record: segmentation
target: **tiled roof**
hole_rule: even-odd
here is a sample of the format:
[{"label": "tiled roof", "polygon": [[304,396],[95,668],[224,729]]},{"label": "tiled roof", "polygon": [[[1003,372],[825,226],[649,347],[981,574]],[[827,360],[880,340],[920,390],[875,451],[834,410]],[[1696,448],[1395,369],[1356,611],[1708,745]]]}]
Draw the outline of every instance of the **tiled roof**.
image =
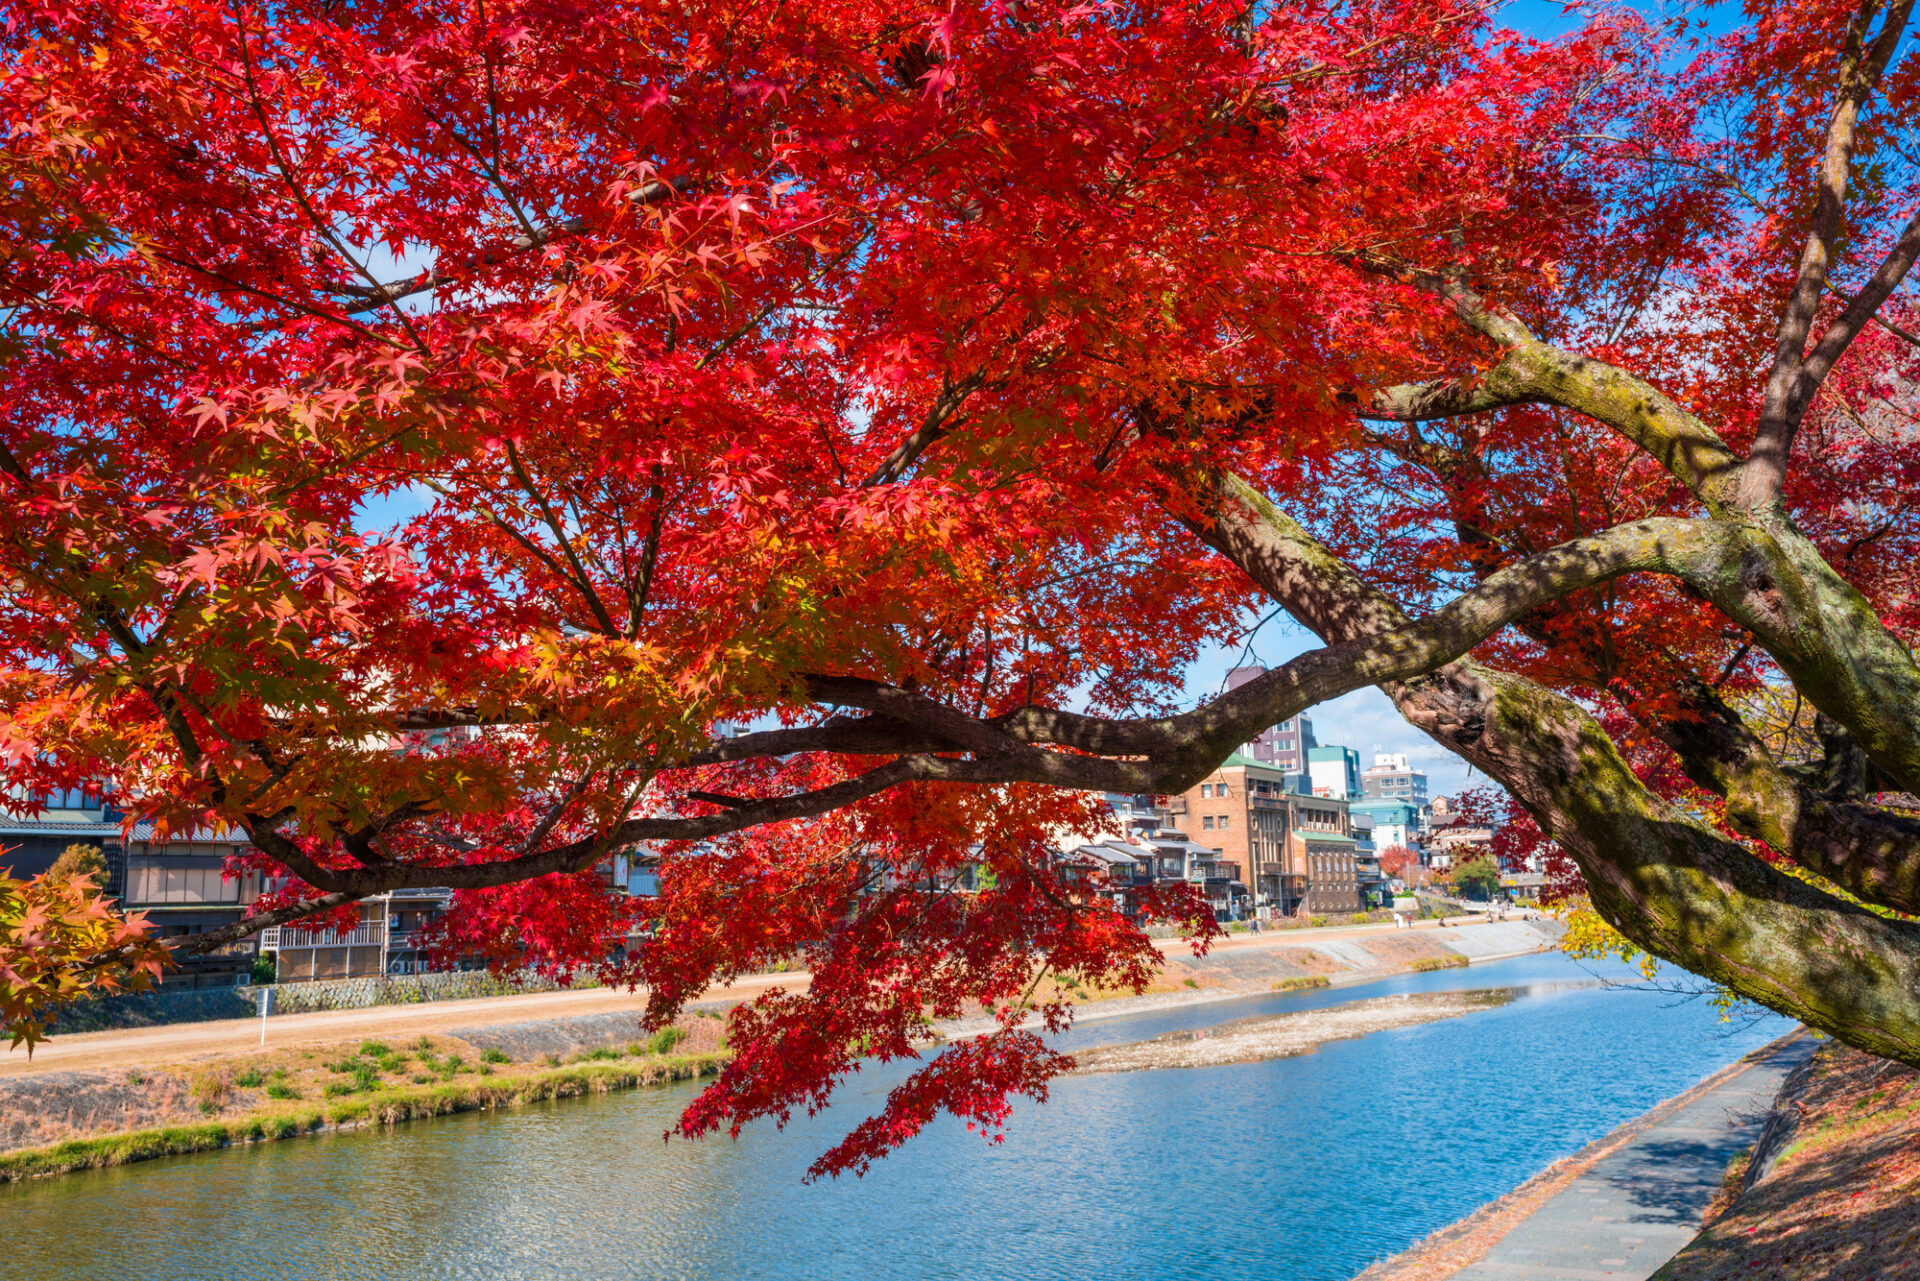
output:
[{"label": "tiled roof", "polygon": [[0,835],[48,835],[52,836],[77,835],[118,836],[122,830],[118,823],[94,822],[21,820],[8,818],[0,821]]},{"label": "tiled roof", "polygon": [[1090,857],[1114,865],[1136,863],[1137,859],[1133,856],[1111,847],[1112,843],[1095,845],[1083,845],[1074,850],[1072,854]]}]

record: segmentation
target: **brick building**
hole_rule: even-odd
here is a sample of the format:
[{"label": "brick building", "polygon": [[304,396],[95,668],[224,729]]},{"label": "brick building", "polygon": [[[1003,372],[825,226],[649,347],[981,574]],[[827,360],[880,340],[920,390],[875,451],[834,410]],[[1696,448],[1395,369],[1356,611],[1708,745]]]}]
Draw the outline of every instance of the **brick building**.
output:
[{"label": "brick building", "polygon": [[1220,859],[1243,867],[1257,913],[1282,915],[1350,912],[1360,910],[1359,875],[1345,801],[1311,796],[1288,790],[1288,772],[1235,752],[1207,779],[1169,802],[1169,816],[1192,840],[1217,852]]}]

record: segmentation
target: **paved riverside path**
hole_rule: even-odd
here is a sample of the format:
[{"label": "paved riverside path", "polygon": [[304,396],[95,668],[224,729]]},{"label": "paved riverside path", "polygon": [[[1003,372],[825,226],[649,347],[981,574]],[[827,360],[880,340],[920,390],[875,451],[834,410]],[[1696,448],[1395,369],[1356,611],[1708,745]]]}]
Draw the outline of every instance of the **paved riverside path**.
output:
[{"label": "paved riverside path", "polygon": [[1691,1098],[1604,1157],[1520,1221],[1479,1260],[1451,1274],[1451,1281],[1644,1281],[1698,1234],[1704,1209],[1722,1181],[1728,1162],[1756,1140],[1763,1116],[1786,1076],[1815,1050],[1816,1042],[1804,1033],[1770,1046],[1712,1087]]}]

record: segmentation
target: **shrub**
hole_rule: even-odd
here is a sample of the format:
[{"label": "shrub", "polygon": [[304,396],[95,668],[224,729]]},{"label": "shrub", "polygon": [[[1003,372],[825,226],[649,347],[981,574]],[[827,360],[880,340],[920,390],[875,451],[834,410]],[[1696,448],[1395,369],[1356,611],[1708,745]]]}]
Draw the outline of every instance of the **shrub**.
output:
[{"label": "shrub", "polygon": [[343,1081],[328,1082],[323,1089],[323,1095],[327,1097],[341,1097],[354,1093],[356,1089],[355,1083]]},{"label": "shrub", "polygon": [[243,1088],[256,1088],[262,1085],[264,1078],[258,1067],[249,1067],[236,1075],[233,1079],[233,1084]]},{"label": "shrub", "polygon": [[210,1114],[218,1110],[228,1097],[230,1082],[223,1072],[208,1070],[196,1074],[190,1081],[189,1096],[200,1108],[203,1113]]},{"label": "shrub", "polygon": [[482,1062],[490,1064],[502,1064],[510,1061],[509,1056],[497,1048],[488,1048],[483,1050],[480,1056]]},{"label": "shrub", "polygon": [[651,1037],[647,1045],[649,1052],[660,1055],[668,1054],[681,1042],[690,1035],[688,1031],[678,1027],[670,1026],[660,1030]]},{"label": "shrub", "polygon": [[1369,915],[1365,912],[1357,912],[1351,918],[1351,922],[1355,924],[1365,924],[1369,923],[1370,919]]},{"label": "shrub", "polygon": [[1414,972],[1428,972],[1454,968],[1465,968],[1468,964],[1468,957],[1459,955],[1445,957],[1423,958],[1415,960],[1410,967]]},{"label": "shrub", "polygon": [[95,887],[104,887],[107,879],[107,863],[101,847],[82,843],[68,844],[45,874],[50,881],[62,882],[76,875],[92,876]]},{"label": "shrub", "polygon": [[276,958],[270,955],[261,955],[253,958],[250,967],[249,979],[253,985],[270,985],[275,983],[277,979]]},{"label": "shrub", "polygon": [[439,1067],[443,1079],[450,1079],[455,1074],[464,1070],[464,1058],[458,1054],[448,1056],[440,1062]]},{"label": "shrub", "polygon": [[561,1060],[558,1054],[550,1053],[544,1056],[543,1062],[550,1068],[561,1066]]},{"label": "shrub", "polygon": [[1273,983],[1272,990],[1278,992],[1287,992],[1330,987],[1330,979],[1323,975],[1288,977]]},{"label": "shrub", "polygon": [[423,1035],[415,1042],[414,1048],[419,1051],[425,1052],[433,1050],[433,1042],[429,1036]]},{"label": "shrub", "polygon": [[610,1047],[600,1047],[580,1056],[582,1060],[595,1061],[616,1060],[622,1056],[619,1051]]},{"label": "shrub", "polygon": [[1183,979],[1183,985],[1188,988],[1193,989],[1197,989],[1198,985],[1196,980],[1192,978]]},{"label": "shrub", "polygon": [[382,1058],[393,1054],[392,1049],[383,1043],[375,1040],[365,1040],[360,1044],[359,1053],[363,1056],[374,1059]]},{"label": "shrub", "polygon": [[1322,928],[1326,927],[1328,923],[1328,917],[1316,915],[1311,918],[1312,926],[1316,928]]},{"label": "shrub", "polygon": [[377,1066],[381,1072],[398,1072],[405,1066],[408,1061],[407,1055],[400,1053],[388,1053],[378,1057]]},{"label": "shrub", "polygon": [[418,1084],[429,1084],[433,1082],[437,1079],[432,1073],[416,1073],[410,1078],[413,1083]]},{"label": "shrub", "polygon": [[147,1079],[137,1069],[128,1071],[126,1078],[128,1085],[137,1086],[144,1084]]},{"label": "shrub", "polygon": [[299,1092],[289,1085],[279,1081],[269,1083],[265,1090],[268,1098],[278,1100],[284,1100],[297,1099],[301,1097]]}]

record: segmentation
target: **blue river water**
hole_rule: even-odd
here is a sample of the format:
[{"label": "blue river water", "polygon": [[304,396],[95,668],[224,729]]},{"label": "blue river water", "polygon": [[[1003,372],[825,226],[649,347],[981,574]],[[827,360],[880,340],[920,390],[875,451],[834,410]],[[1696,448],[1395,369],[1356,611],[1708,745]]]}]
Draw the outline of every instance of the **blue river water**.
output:
[{"label": "blue river water", "polygon": [[1047,1104],[1018,1106],[1005,1143],[991,1147],[956,1124],[940,1123],[863,1178],[802,1184],[807,1164],[877,1103],[897,1072],[864,1071],[823,1116],[749,1130],[739,1141],[663,1142],[661,1135],[696,1087],[687,1085],[413,1123],[397,1133],[357,1132],[156,1162],[0,1190],[0,1277],[82,1281],[307,1278],[409,1281],[415,1278],[867,1281],[872,1278],[1341,1281],[1521,1183],[1535,1172],[1791,1027],[1777,1018],[1724,1025],[1704,1002],[1600,984],[1628,973],[1545,955],[1343,989],[1224,1002],[1087,1022],[1066,1038],[1069,1046],[1143,1039],[1166,1031],[1398,992],[1513,987],[1514,1001],[1459,1017],[1334,1043],[1303,1057],[1229,1066],[1064,1078]]}]

